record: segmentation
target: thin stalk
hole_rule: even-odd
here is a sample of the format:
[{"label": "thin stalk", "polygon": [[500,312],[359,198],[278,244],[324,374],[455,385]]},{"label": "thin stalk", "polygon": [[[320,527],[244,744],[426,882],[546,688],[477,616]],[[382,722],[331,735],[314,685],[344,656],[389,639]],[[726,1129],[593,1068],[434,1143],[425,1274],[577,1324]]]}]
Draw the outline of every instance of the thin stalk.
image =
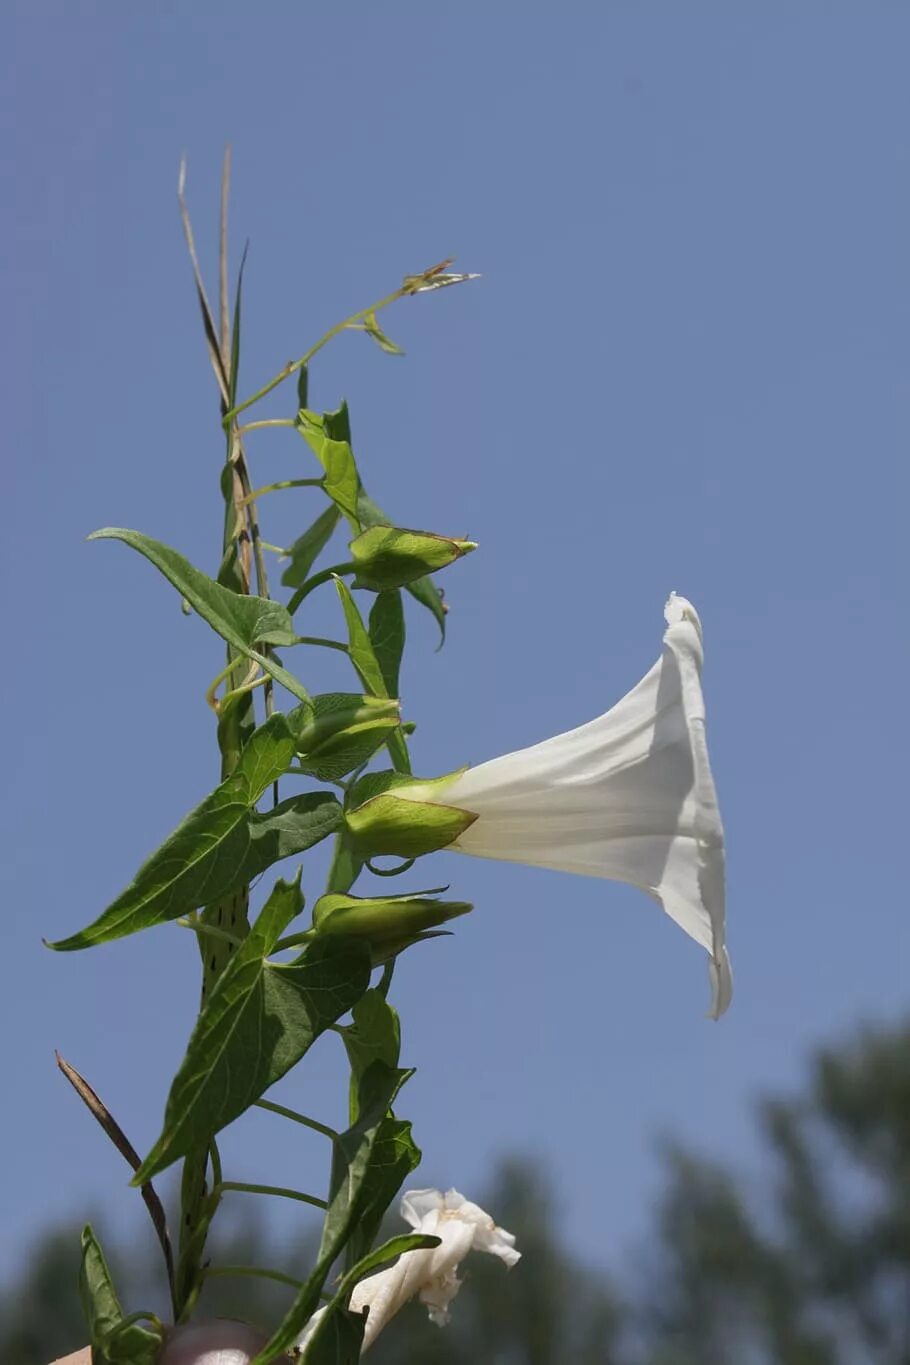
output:
[{"label": "thin stalk", "polygon": [[303,636],[297,636],[294,642],[296,644],[309,645],[323,647],[332,649],[346,653],[349,653],[349,646],[344,643],[321,637]]},{"label": "thin stalk", "polygon": [[392,293],[370,306],[351,315],[331,328],[302,356],[296,361],[289,363],[270,381],[250,397],[227,412],[224,418],[225,427],[241,413],[270,393],[289,377],[310,363],[313,358],[336,336],[372,313],[376,313],[410,292],[406,286],[402,285]]},{"label": "thin stalk", "polygon": [[356,566],[349,562],[332,565],[314,575],[303,583],[292,596],[287,605],[288,612],[293,615],[308,595],[316,588],[329,581],[332,577],[351,573],[356,571]]},{"label": "thin stalk", "polygon": [[340,1135],[335,1129],[278,1103],[261,1099],[254,1102],[254,1106],[283,1116],[325,1136],[333,1142],[337,1141]]},{"label": "thin stalk", "polygon": [[216,926],[198,921],[195,922],[186,918],[180,918],[176,920],[178,926],[187,928],[199,934],[219,939],[232,944],[235,949],[242,943],[242,939]]},{"label": "thin stalk", "polygon": [[301,944],[309,942],[316,936],[314,930],[312,929],[292,934],[279,940],[272,951],[276,953]]},{"label": "thin stalk", "polygon": [[299,1291],[303,1286],[303,1281],[269,1268],[240,1265],[229,1265],[225,1266],[208,1266],[203,1268],[202,1273],[205,1278],[246,1276],[251,1277],[268,1279],[286,1285]]},{"label": "thin stalk", "polygon": [[243,425],[236,428],[237,435],[241,436],[254,430],[272,427],[295,427],[297,423],[295,418],[274,418],[258,420]]},{"label": "thin stalk", "polygon": [[261,487],[244,496],[241,503],[246,506],[265,494],[291,488],[314,487],[324,487],[324,478],[305,478],[280,481]]},{"label": "thin stalk", "polygon": [[321,1198],[288,1188],[261,1184],[233,1181],[221,1181],[218,1187],[221,1192],[231,1191],[278,1196],[302,1202],[323,1210],[328,1208],[327,1202]]}]

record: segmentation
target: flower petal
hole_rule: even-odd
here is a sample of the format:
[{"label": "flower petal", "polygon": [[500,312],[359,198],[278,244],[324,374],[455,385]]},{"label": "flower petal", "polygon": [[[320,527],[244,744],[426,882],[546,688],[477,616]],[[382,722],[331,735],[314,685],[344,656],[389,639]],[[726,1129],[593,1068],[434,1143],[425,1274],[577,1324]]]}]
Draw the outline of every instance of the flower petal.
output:
[{"label": "flower petal", "polygon": [[473,812],[479,817],[451,846],[455,851],[627,882],[647,891],[682,928],[711,954],[712,1014],[717,1018],[730,1002],[732,979],[725,944],[723,831],[707,751],[700,675],[703,658],[701,624],[692,604],[673,594],[664,609],[668,624],[662,657],[636,687],[606,714],[589,723],[538,744],[468,769],[445,790],[445,802]]}]

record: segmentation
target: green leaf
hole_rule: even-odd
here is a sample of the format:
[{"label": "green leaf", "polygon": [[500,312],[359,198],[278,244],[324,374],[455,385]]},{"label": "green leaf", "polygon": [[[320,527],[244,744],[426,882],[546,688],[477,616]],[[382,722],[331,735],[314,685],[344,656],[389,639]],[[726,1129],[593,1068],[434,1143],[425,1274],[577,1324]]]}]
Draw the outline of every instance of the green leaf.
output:
[{"label": "green leaf", "polygon": [[130,886],[84,931],[49,946],[59,950],[73,950],[116,938],[170,919],[228,894],[237,885],[250,844],[250,812],[268,786],[285,771],[294,754],[294,740],[285,717],[277,713],[254,732],[231,776],[197,806],[142,866]]},{"label": "green leaf", "polygon": [[136,549],[160,571],[190,605],[223,639],[240,653],[256,662],[278,682],[301,700],[306,700],[308,695],[302,684],[270,657],[255,648],[256,644],[269,645],[292,645],[297,638],[293,623],[285,607],[268,599],[235,593],[201,572],[175,550],[140,533],[122,528],[104,528],[89,535],[88,540],[116,539]]},{"label": "green leaf", "polygon": [[390,339],[383,331],[379,325],[375,312],[370,312],[365,317],[363,323],[363,329],[381,348],[385,353],[402,357],[405,353],[404,350]]},{"label": "green leaf", "polygon": [[405,585],[407,592],[432,613],[440,629],[440,649],[445,640],[447,607],[444,600],[442,591],[428,578],[421,578]]},{"label": "green leaf", "polygon": [[385,697],[389,695],[381,668],[368,633],[356,604],[348,587],[341,578],[335,578],[336,586],[342,605],[349,636],[349,651],[351,660],[367,692],[374,696]]},{"label": "green leaf", "polygon": [[80,1296],[92,1346],[99,1349],[105,1337],[123,1320],[124,1316],[102,1249],[90,1224],[86,1224],[83,1230],[81,1239],[82,1255],[79,1282]]},{"label": "green leaf", "polygon": [[410,1122],[399,1120],[388,1114],[379,1126],[373,1145],[368,1173],[363,1186],[357,1223],[350,1240],[349,1252],[356,1260],[367,1252],[379,1231],[387,1210],[398,1193],[403,1183],[421,1161],[422,1153],[413,1140]]},{"label": "green leaf", "polygon": [[389,1068],[377,1061],[361,1076],[358,1120],[337,1141],[334,1148],[330,1193],[316,1265],[271,1339],[251,1365],[267,1365],[296,1341],[316,1309],[329,1270],[348,1241],[354,1227],[364,1210],[373,1211],[377,1190],[387,1175],[390,1153],[387,1138],[383,1138],[379,1151],[379,1165],[374,1169],[373,1152],[385,1124],[389,1108],[399,1090],[412,1072]]},{"label": "green leaf", "polygon": [[248,249],[248,242],[244,247],[238,272],[231,332],[231,351],[228,390],[230,409],[236,404],[237,396],[237,384],[239,369],[241,325],[241,306],[243,279]]},{"label": "green leaf", "polygon": [[291,562],[282,575],[281,584],[293,588],[300,587],[309,576],[311,568],[327,544],[340,519],[340,513],[337,505],[333,504],[322,512],[313,524],[293,544],[287,553]]},{"label": "green leaf", "polygon": [[253,808],[267,788],[284,773],[295,752],[295,741],[285,716],[277,712],[253,733],[233,773],[195,808],[140,868],[134,880],[92,924],[78,933],[48,946],[65,952],[116,939],[213,903],[232,893],[279,859],[303,851],[342,826],[340,803],[329,793],[309,793],[286,800],[269,812],[257,813]]},{"label": "green leaf", "polygon": [[357,510],[360,481],[350,442],[349,434],[338,438],[339,427],[348,430],[346,404],[337,413],[320,415],[303,407],[298,413],[297,429],[313,451],[325,471],[324,490],[346,517],[355,530],[359,530]]},{"label": "green leaf", "polygon": [[[342,579],[336,578],[336,587],[341,600],[349,637],[349,653],[351,660],[366,690],[374,696],[385,697],[389,695],[383,673],[368,632],[349,589]],[[410,773],[410,763],[406,742],[399,728],[392,732],[387,742],[390,756],[395,767],[399,772]]]},{"label": "green leaf", "polygon": [[353,1008],[353,1024],[340,1029],[351,1069],[350,1108],[350,1122],[355,1122],[358,1116],[360,1079],[371,1065],[378,1060],[389,1068],[397,1067],[400,1055],[400,1026],[398,1014],[378,989],[369,989]]},{"label": "green leaf", "polygon": [[302,909],[299,876],[292,884],[279,880],[254,926],[223,972],[196,1023],[188,1048],[168,1096],[162,1133],[133,1179],[139,1185],[190,1151],[205,1147],[213,1135],[241,1114],[296,1063],[325,1029],[351,1008],[369,986],[369,954],[356,942],[339,939],[333,944],[313,943],[290,965],[266,961],[286,926]]},{"label": "green leaf", "polygon": [[400,666],[404,648],[406,633],[401,591],[393,589],[379,592],[370,611],[369,622],[369,638],[389,697],[399,697]]},{"label": "green leaf", "polygon": [[432,533],[376,524],[364,531],[350,543],[352,561],[356,568],[354,587],[377,591],[403,586],[427,574],[440,570],[476,548],[475,542],[444,537]]},{"label": "green leaf", "polygon": [[113,1362],[127,1362],[131,1365],[151,1365],[157,1358],[162,1340],[162,1332],[142,1327],[134,1318],[141,1317],[157,1322],[151,1315],[141,1314],[125,1318],[100,1244],[91,1226],[87,1224],[83,1229],[81,1242],[82,1252],[79,1279],[80,1296],[88,1328],[93,1357]]}]

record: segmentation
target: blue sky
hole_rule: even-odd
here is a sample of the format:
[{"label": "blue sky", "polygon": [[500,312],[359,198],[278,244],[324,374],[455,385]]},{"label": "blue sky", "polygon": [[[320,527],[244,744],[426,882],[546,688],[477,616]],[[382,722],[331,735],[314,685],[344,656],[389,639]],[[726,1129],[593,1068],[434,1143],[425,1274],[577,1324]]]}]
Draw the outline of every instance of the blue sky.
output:
[{"label": "blue sky", "polygon": [[[385,321],[408,357],[390,360],[360,336],[342,337],[312,371],[312,404],[351,403],[355,450],[370,491],[402,523],[474,538],[481,549],[446,573],[450,642],[437,654],[431,622],[415,613],[402,689],[420,771],[432,776],[590,720],[631,688],[658,655],[667,592],[689,595],[704,619],[709,736],[728,837],[728,916],[737,992],[728,1017],[710,1024],[704,956],[641,895],[625,887],[443,855],[412,873],[414,887],[446,881],[478,907],[448,939],[408,954],[395,978],[406,1062],[419,1068],[401,1104],[425,1152],[422,1180],[478,1192],[499,1154],[518,1150],[544,1158],[561,1192],[565,1234],[585,1258],[612,1263],[641,1236],[658,1180],[654,1138],[665,1131],[747,1167],[759,1160],[751,1098],[798,1083],[808,1050],[866,1020],[894,1019],[907,1005],[905,714],[910,166],[909,11],[896,3],[458,5],[36,4],[7,7],[2,52],[3,233],[6,613],[4,834],[5,985],[0,997],[8,1110],[0,1274],[46,1221],[101,1207],[119,1228],[140,1226],[121,1163],[53,1068],[55,1046],[90,1078],[141,1150],[152,1143],[195,1011],[198,967],[191,935],[173,926],[80,955],[53,956],[40,945],[90,921],[218,775],[214,736],[202,694],[221,662],[220,644],[137,555],[83,537],[105,523],[141,528],[214,570],[220,533],[218,417],[174,201],[178,158],[185,150],[199,246],[213,283],[218,171],[224,139],[234,144],[233,260],[250,237],[241,389],[252,391],[338,319],[448,254],[482,281],[401,304]],[[224,1144],[233,1178],[320,1187],[323,1150],[264,1115],[244,1121]],[[343,1113],[341,1060],[328,1039],[280,1096],[332,1122]],[[252,435],[248,452],[257,483],[312,472],[293,432]],[[300,491],[262,503],[266,537],[287,544],[314,516],[314,494]],[[313,689],[347,685],[340,660],[299,660]],[[261,415],[288,415],[294,395],[281,389]],[[311,628],[339,629],[328,597]],[[323,862],[315,856],[303,875],[312,902]]]}]

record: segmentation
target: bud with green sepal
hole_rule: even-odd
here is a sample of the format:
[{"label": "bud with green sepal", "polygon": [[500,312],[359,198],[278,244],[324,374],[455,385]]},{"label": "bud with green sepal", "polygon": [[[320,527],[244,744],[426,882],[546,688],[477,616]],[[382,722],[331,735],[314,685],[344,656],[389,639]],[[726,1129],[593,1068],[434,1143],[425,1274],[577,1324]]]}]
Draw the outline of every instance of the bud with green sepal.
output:
[{"label": "bud with green sepal", "polygon": [[436,935],[432,931],[452,919],[468,913],[473,907],[470,903],[435,900],[430,892],[366,898],[343,894],[328,894],[321,897],[314,906],[312,932],[318,935],[345,935],[369,940],[374,965],[380,965],[414,943]]},{"label": "bud with green sepal", "polygon": [[322,781],[337,781],[366,762],[400,725],[398,700],[343,693],[330,693],[315,696],[292,711],[288,716],[301,769]]},{"label": "bud with green sepal", "polygon": [[374,525],[365,530],[350,543],[352,564],[356,571],[353,587],[379,591],[400,587],[443,568],[476,548],[476,542],[385,525]]},{"label": "bud with green sepal", "polygon": [[353,847],[366,859],[384,854],[412,858],[443,849],[454,842],[477,818],[473,812],[445,804],[445,791],[465,770],[460,769],[441,778],[424,780],[391,771],[367,774],[354,783],[347,794],[345,813],[346,828]]}]

